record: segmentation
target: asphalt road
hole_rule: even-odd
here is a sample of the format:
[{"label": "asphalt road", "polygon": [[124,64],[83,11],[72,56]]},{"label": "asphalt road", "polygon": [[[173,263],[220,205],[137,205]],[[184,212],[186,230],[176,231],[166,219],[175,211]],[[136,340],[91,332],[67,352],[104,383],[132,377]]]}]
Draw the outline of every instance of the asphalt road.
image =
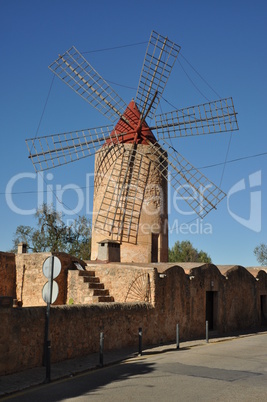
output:
[{"label": "asphalt road", "polygon": [[142,356],[130,359],[125,362],[75,376],[70,378],[33,388],[15,395],[3,398],[8,401],[47,402],[65,401],[72,402],[93,401],[106,402],[151,401],[155,402],[170,401],[236,401],[240,402],[253,401],[267,401],[267,334],[261,334],[215,343],[211,343],[186,349],[182,348],[178,351],[171,350],[159,353],[148,353]]}]

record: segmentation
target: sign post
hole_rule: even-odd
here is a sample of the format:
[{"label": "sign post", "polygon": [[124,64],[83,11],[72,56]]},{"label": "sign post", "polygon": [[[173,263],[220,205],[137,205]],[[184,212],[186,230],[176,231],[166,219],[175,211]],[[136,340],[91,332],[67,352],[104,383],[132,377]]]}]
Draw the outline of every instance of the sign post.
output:
[{"label": "sign post", "polygon": [[46,366],[46,375],[45,382],[51,382],[51,341],[49,338],[50,311],[50,305],[54,303],[57,299],[59,290],[58,285],[54,280],[59,274],[61,270],[61,265],[60,261],[57,257],[53,256],[47,258],[44,262],[43,267],[43,273],[46,278],[48,278],[48,282],[44,286],[42,292],[43,299],[47,304],[46,312],[45,329],[44,355],[44,363]]}]

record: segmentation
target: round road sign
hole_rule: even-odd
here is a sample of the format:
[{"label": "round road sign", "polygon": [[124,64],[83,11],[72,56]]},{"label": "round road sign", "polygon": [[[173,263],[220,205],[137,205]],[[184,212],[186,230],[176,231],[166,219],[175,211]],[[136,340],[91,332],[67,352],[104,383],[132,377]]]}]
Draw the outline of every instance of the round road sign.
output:
[{"label": "round road sign", "polygon": [[43,266],[43,273],[46,278],[51,279],[52,261],[52,259],[54,259],[53,276],[52,280],[53,279],[54,279],[58,276],[61,271],[61,263],[58,257],[54,256],[50,256],[44,261]]},{"label": "round road sign", "polygon": [[59,288],[57,282],[53,281],[52,293],[52,297],[50,299],[51,287],[51,283],[49,280],[43,287],[42,291],[42,295],[43,299],[46,303],[51,303],[51,304],[55,302],[58,296],[59,290]]}]

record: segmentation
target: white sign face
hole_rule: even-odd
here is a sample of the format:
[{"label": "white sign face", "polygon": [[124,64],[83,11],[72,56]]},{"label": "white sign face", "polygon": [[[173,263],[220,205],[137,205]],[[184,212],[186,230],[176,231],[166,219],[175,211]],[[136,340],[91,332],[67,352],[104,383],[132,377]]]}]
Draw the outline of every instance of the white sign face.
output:
[{"label": "white sign face", "polygon": [[55,302],[58,296],[59,290],[59,288],[57,282],[53,281],[52,293],[52,297],[50,299],[51,287],[51,283],[49,280],[44,286],[42,290],[42,294],[43,300],[47,303],[51,303],[51,304]]},{"label": "white sign face", "polygon": [[43,273],[46,278],[51,279],[51,275],[52,263],[52,258],[54,261],[53,273],[53,277],[52,279],[54,279],[58,276],[61,271],[61,263],[58,257],[54,256],[50,256],[44,261],[43,266]]}]

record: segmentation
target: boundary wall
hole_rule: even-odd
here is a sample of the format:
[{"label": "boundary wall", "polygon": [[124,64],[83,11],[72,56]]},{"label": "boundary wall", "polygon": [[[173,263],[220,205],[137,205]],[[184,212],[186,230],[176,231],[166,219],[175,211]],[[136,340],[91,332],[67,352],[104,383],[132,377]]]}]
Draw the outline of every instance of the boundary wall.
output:
[{"label": "boundary wall", "polygon": [[[99,342],[100,332],[104,332],[104,344],[105,350],[122,348],[131,345],[138,344],[138,327],[144,328],[143,340],[147,344],[153,344],[159,341],[157,334],[154,330],[154,310],[149,304],[133,304],[106,303],[102,304],[75,306],[52,306],[50,312],[51,361],[55,362],[82,356],[99,351]],[[0,309],[1,330],[0,335],[0,376],[43,365],[43,360],[45,319],[46,307],[25,307],[27,308]]]},{"label": "boundary wall", "polygon": [[[213,334],[221,334],[236,331],[262,329],[267,322],[267,274],[262,270],[254,270],[252,275],[245,267],[237,266],[224,268],[209,264],[174,265],[170,263],[136,267],[130,267],[123,273],[123,266],[99,265],[96,272],[104,281],[109,280],[110,291],[115,295],[115,303],[80,304],[56,306],[51,307],[50,329],[52,350],[51,352],[52,362],[68,359],[99,351],[99,340],[100,332],[104,332],[104,349],[116,349],[138,344],[138,328],[142,326],[144,346],[175,341],[176,326],[178,322],[181,340],[205,338],[205,324],[208,316],[212,321]],[[42,365],[46,307],[34,307],[0,308],[1,331],[0,336],[0,375],[6,374]],[[124,302],[129,289],[145,272],[149,273],[151,281],[151,302]],[[119,286],[124,289],[119,300],[120,290]],[[64,279],[68,270],[64,269]],[[139,298],[144,296],[140,291]]]}]

